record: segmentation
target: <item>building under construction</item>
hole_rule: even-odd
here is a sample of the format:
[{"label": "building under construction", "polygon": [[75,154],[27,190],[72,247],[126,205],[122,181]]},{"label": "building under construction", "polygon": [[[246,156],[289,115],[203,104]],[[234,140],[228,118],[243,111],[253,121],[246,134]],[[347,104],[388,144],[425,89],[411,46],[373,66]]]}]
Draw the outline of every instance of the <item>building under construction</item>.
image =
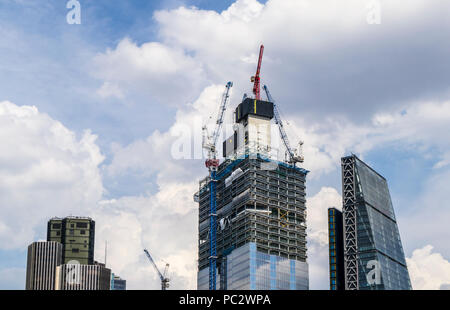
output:
[{"label": "building under construction", "polygon": [[[224,162],[217,167],[213,174],[200,181],[199,192],[194,196],[199,205],[198,287],[199,290],[210,289],[308,289],[308,274],[306,236],[305,180],[308,171],[295,166],[295,161],[279,161],[271,158],[271,120],[275,117],[277,124],[282,126],[279,115],[265,86],[269,101],[260,100],[259,91],[256,99],[244,98],[235,110],[235,129],[231,137],[223,142],[223,152]],[[215,247],[215,251],[211,251],[211,247]],[[284,132],[280,126],[280,132]]]}]

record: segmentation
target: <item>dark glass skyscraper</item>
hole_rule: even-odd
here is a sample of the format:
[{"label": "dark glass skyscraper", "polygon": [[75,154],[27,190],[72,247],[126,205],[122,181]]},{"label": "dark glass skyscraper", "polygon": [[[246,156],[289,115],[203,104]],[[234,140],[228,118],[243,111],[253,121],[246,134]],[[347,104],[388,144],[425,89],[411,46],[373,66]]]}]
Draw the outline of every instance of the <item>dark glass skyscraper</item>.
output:
[{"label": "dark glass skyscraper", "polygon": [[363,290],[411,290],[411,285],[395,216],[386,179],[354,155],[341,159],[342,168],[343,202],[342,216],[343,230],[343,241],[340,246],[344,251],[345,289],[350,290],[358,289]]},{"label": "dark glass skyscraper", "polygon": [[112,273],[111,278],[111,286],[110,284],[111,290],[126,290],[126,280]]},{"label": "dark glass skyscraper", "polygon": [[345,290],[345,278],[343,244],[343,229],[342,212],[335,208],[328,208],[328,220],[329,242],[329,259],[330,281],[330,290]]}]

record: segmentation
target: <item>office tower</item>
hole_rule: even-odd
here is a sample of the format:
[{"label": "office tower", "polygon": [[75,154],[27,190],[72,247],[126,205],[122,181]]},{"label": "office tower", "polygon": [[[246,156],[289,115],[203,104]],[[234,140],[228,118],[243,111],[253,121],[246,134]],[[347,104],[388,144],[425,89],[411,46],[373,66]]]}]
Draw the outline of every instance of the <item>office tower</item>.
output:
[{"label": "office tower", "polygon": [[111,290],[126,290],[126,280],[118,276],[113,273],[112,272],[111,281]]},{"label": "office tower", "polygon": [[[308,269],[306,249],[306,223],[305,186],[306,170],[287,163],[271,159],[271,126],[270,122],[274,115],[274,103],[247,98],[235,110],[236,128],[232,136],[223,142],[223,156],[227,159],[217,168],[216,177],[217,232],[216,236],[217,252],[216,287],[220,289],[308,289]],[[194,196],[199,205],[198,290],[209,289],[209,268],[210,246],[209,234],[210,224],[210,176],[199,182],[199,192]]]},{"label": "office tower", "polygon": [[107,268],[102,264],[87,265],[73,264],[64,264],[57,267],[55,286],[55,290],[110,290],[111,270]]},{"label": "office tower", "polygon": [[386,179],[354,155],[341,159],[342,171],[343,203],[342,215],[345,280],[345,289],[350,290],[407,290],[411,289],[410,280],[392,203]]},{"label": "office tower", "polygon": [[345,282],[344,277],[345,273],[344,269],[343,236],[343,231],[342,212],[335,208],[328,208],[328,220],[329,242],[329,260],[330,282],[330,290],[345,290]]},{"label": "office tower", "polygon": [[67,264],[72,261],[76,261],[82,264],[88,264],[92,265],[94,262],[94,251],[95,229],[95,223],[91,218],[85,217],[75,217],[72,216],[64,218],[53,218],[48,222],[47,235],[47,241],[56,241],[63,244],[63,263]]},{"label": "office tower", "polygon": [[55,286],[56,268],[61,264],[62,258],[62,244],[57,242],[34,242],[28,246],[26,281],[26,290],[53,290]]}]

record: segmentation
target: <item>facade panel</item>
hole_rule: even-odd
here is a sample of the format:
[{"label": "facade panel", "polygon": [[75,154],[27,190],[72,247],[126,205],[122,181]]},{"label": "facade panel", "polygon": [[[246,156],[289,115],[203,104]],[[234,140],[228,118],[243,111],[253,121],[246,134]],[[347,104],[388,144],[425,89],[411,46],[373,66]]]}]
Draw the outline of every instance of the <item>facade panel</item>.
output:
[{"label": "facade panel", "polygon": [[[308,290],[309,286],[308,275],[308,263],[273,255],[271,255],[258,251],[256,243],[251,242],[246,244],[239,248],[234,250],[227,256],[225,269],[226,273],[218,274],[220,289],[235,290]],[[199,290],[208,290],[208,269],[206,268],[199,272],[198,285]],[[225,281],[226,288],[222,286]]]}]

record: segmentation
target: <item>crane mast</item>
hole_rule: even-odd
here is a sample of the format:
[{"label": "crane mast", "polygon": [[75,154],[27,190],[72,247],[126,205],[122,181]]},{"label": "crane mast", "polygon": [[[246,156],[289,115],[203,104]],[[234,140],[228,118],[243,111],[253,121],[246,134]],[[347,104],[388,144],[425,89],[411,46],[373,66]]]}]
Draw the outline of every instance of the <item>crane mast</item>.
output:
[{"label": "crane mast", "polygon": [[161,288],[162,290],[166,290],[169,286],[169,282],[170,282],[169,278],[166,277],[166,274],[168,270],[169,266],[170,265],[166,263],[164,274],[161,273],[153,259],[150,254],[145,248],[144,251],[149,260],[152,264],[157,272],[160,278],[161,282]]},{"label": "crane mast", "polygon": [[203,137],[203,148],[208,151],[208,157],[205,163],[206,167],[209,169],[210,177],[210,222],[209,237],[210,245],[209,268],[209,290],[216,290],[216,278],[217,256],[216,231],[217,225],[217,216],[216,193],[216,174],[219,164],[219,160],[215,157],[217,157],[216,145],[220,134],[231,88],[234,84],[232,82],[228,82],[224,93],[222,97],[215,129],[212,136],[208,136],[206,126],[203,127],[204,134]]},{"label": "crane mast", "polygon": [[[219,111],[216,122],[216,126],[212,136],[208,136],[207,131],[206,124],[203,128],[204,133],[203,148],[208,150],[208,160],[211,159],[215,160],[217,156],[216,147],[217,142],[219,137],[223,122],[224,116],[226,109],[230,93],[230,90],[233,85],[233,82],[227,82],[225,92],[223,93],[220,106]],[[209,167],[207,162],[208,169]]]},{"label": "crane mast", "polygon": [[278,126],[280,134],[280,135],[288,153],[289,157],[289,163],[294,165],[298,162],[303,163],[304,159],[301,153],[301,147],[303,144],[303,142],[299,141],[299,150],[298,154],[291,148],[288,137],[285,131],[283,122],[282,121],[278,108],[269,91],[268,87],[264,84],[263,88],[267,96],[267,99],[274,104],[274,111],[275,121]]},{"label": "crane mast", "polygon": [[260,100],[260,73],[262,62],[263,55],[264,49],[264,45],[261,45],[260,50],[259,57],[256,74],[254,74],[256,75],[251,77],[251,82],[254,82],[253,91],[256,100]]}]

